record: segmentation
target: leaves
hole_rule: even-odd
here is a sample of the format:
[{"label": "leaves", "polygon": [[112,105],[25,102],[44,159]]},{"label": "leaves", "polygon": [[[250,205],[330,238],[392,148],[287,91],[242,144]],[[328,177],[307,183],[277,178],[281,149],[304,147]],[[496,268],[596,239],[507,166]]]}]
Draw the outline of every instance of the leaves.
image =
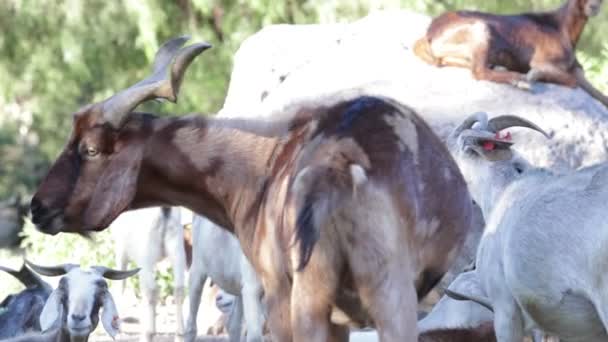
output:
[{"label": "leaves", "polygon": [[[0,140],[0,200],[16,193],[31,194],[62,147],[69,133],[72,113],[85,104],[103,99],[147,76],[156,49],[166,39],[183,34],[190,34],[194,41],[206,40],[215,47],[204,53],[189,69],[178,104],[147,104],[142,109],[163,113],[217,112],[223,103],[232,67],[232,58],[242,41],[267,25],[278,23],[324,23],[349,21],[364,16],[371,10],[406,8],[436,15],[446,10],[461,9],[475,9],[505,14],[559,7],[563,0],[324,0],[147,0],[108,1],[104,0],[1,0],[0,5]],[[31,252],[50,261],[84,260],[110,266],[114,263],[108,239],[101,233],[95,246],[76,236],[45,237],[28,227],[26,233]],[[604,9],[597,18],[592,19],[585,30],[578,53],[590,79],[604,91],[608,90],[608,47],[601,35],[608,30],[608,9]]]}]

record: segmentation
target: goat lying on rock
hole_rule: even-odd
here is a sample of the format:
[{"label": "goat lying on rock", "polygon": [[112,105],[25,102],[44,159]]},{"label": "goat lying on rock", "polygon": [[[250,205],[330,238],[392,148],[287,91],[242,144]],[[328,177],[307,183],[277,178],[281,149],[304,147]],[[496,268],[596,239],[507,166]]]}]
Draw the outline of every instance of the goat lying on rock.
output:
[{"label": "goat lying on rock", "polygon": [[33,221],[41,231],[50,234],[103,230],[124,210],[157,205],[185,206],[235,234],[262,283],[270,331],[276,342],[348,340],[348,328],[330,323],[331,308],[338,307],[349,316],[360,315],[373,319],[382,341],[413,341],[417,339],[416,318],[417,300],[428,293],[451,265],[461,247],[470,228],[472,202],[461,174],[445,145],[412,109],[389,99],[350,93],[334,97],[326,103],[298,104],[274,122],[251,119],[224,120],[201,116],[166,118],[132,112],[140,103],[157,97],[175,101],[186,66],[209,45],[197,44],[180,49],[186,39],[168,41],[157,53],[152,76],[100,103],[88,105],[75,114],[73,132],[64,150],[39,188],[31,203]]},{"label": "goat lying on rock", "polygon": [[0,304],[0,340],[21,335],[30,331],[41,331],[39,317],[48,298],[52,291],[52,287],[33,272],[24,263],[19,271],[0,266],[1,270],[11,275],[21,282],[27,288],[16,294],[7,296]]},{"label": "goat lying on rock", "polygon": [[[136,274],[138,269],[127,271],[118,271],[100,266],[93,266],[89,270],[85,270],[74,264],[67,264],[59,266],[49,267],[41,266],[25,261],[31,268],[38,273],[45,276],[63,276],[60,280],[57,288],[50,295],[40,315],[40,325],[43,333],[25,335],[7,341],[14,342],[38,341],[43,342],[86,342],[89,336],[95,329],[100,319],[105,330],[113,338],[118,334],[120,321],[113,298],[108,289],[108,285],[104,279],[121,280]],[[99,312],[100,308],[103,308],[100,316]]]},{"label": "goat lying on rock", "polygon": [[[586,78],[583,70],[575,55],[575,49],[589,17],[597,15],[603,0],[567,0],[563,6],[553,11],[542,13],[525,13],[517,15],[498,15],[467,11],[447,12],[434,19],[430,25],[425,36],[415,42],[414,53],[428,63],[438,66],[457,66],[471,69],[476,79],[512,84],[528,89],[531,87],[530,82],[541,81],[551,82],[571,87],[579,86],[603,104],[608,107],[608,98],[593,86]],[[508,70],[497,70],[500,66]]]}]

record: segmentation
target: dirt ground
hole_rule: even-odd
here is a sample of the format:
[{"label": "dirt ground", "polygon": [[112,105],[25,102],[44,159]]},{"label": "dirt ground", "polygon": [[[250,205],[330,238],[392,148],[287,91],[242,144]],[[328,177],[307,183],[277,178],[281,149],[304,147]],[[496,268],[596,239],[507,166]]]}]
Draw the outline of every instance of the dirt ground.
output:
[{"label": "dirt ground", "polygon": [[[139,341],[141,337],[141,326],[138,318],[141,314],[139,304],[135,302],[129,302],[115,298],[123,322],[121,325],[121,333],[117,336],[116,341],[132,342]],[[157,319],[156,324],[157,330],[157,334],[153,339],[157,342],[173,342],[177,325],[176,320],[175,308],[173,304],[165,304],[157,306]],[[103,328],[100,324],[89,340],[96,342],[112,342],[112,339],[108,336]],[[199,336],[196,341],[203,342],[228,342],[227,336]],[[205,317],[201,317],[203,321],[199,320],[199,331],[204,332],[207,328],[200,325],[205,323]],[[205,312],[201,312],[200,315],[205,316]],[[187,305],[187,301],[183,304]]]}]

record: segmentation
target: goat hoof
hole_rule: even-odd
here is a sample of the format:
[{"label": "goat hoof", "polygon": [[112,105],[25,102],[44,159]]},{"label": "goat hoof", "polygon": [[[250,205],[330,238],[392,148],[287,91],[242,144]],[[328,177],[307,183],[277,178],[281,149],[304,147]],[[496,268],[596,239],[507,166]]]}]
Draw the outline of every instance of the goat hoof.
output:
[{"label": "goat hoof", "polygon": [[523,90],[528,91],[532,91],[532,85],[530,82],[522,80],[520,80],[515,82],[515,86],[520,89]]}]

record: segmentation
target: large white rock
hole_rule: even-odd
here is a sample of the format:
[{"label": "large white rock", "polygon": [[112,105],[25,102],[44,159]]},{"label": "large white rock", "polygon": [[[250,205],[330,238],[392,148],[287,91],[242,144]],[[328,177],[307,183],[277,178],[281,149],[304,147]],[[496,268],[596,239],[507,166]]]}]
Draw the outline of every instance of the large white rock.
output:
[{"label": "large white rock", "polygon": [[492,115],[515,114],[532,120],[552,135],[552,140],[545,140],[541,135],[525,130],[513,129],[513,138],[517,148],[536,165],[561,170],[589,165],[607,159],[608,110],[581,90],[546,84],[537,84],[530,93],[505,85],[473,80],[469,70],[458,68],[439,68],[428,65],[417,58],[412,52],[412,45],[424,32],[431,19],[427,16],[405,11],[386,11],[372,13],[367,17],[349,24],[313,25],[281,25],[269,26],[247,39],[236,53],[230,85],[221,116],[253,116],[270,115],[293,103],[321,98],[330,99],[338,97],[337,93],[354,89],[359,92],[388,96],[414,108],[443,137],[466,116],[477,111],[485,111]]}]

